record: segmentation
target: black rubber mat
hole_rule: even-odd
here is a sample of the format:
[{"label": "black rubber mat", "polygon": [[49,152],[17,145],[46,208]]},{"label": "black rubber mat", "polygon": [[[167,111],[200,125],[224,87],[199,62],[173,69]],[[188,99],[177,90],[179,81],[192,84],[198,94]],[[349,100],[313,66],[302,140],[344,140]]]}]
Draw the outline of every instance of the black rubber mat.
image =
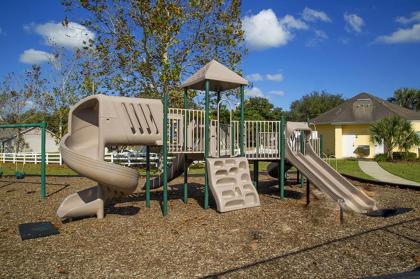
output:
[{"label": "black rubber mat", "polygon": [[22,240],[34,239],[36,238],[45,237],[47,236],[59,234],[59,231],[55,228],[51,222],[39,222],[35,223],[31,223],[19,224],[19,230],[21,237]]}]

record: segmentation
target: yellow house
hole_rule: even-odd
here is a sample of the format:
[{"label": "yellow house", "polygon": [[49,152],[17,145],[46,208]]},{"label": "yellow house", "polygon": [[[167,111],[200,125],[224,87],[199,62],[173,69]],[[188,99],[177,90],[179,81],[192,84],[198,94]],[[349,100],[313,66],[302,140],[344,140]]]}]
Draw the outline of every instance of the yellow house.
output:
[{"label": "yellow house", "polygon": [[[370,134],[369,129],[371,124],[389,116],[398,115],[410,121],[418,135],[420,136],[420,112],[416,112],[391,103],[366,93],[360,93],[342,104],[326,112],[311,120],[312,127],[319,132],[317,133],[322,135],[324,140],[323,147],[323,152],[328,155],[332,155],[338,158],[358,157],[373,158],[378,154],[384,153],[386,147],[382,144],[373,144],[370,140]],[[418,157],[420,147],[416,146],[409,151],[416,153]]]}]

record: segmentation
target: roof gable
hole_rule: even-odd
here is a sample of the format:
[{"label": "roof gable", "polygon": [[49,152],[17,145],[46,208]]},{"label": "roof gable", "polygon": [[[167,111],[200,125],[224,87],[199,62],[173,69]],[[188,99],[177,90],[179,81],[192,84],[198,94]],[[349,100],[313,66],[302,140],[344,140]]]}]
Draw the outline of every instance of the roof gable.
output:
[{"label": "roof gable", "polygon": [[367,93],[360,93],[336,107],[326,112],[311,120],[314,124],[326,124],[365,123],[372,123],[382,119],[393,115],[397,115],[409,120],[420,120],[420,112],[416,112],[399,106]]}]

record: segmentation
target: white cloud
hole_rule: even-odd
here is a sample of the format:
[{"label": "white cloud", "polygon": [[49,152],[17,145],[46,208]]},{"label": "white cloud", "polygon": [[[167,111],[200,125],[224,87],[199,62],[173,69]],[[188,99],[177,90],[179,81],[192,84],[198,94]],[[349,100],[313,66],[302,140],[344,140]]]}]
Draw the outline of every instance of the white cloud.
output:
[{"label": "white cloud", "polygon": [[67,48],[80,48],[85,46],[89,46],[89,41],[95,39],[95,34],[84,26],[74,22],[69,22],[67,26],[65,26],[61,23],[49,22],[44,24],[39,24],[37,25],[32,23],[23,27],[27,31],[33,31],[40,35],[44,38],[46,44],[50,45],[54,45]]},{"label": "white cloud", "polygon": [[250,89],[245,90],[245,94],[250,97],[264,97],[264,95],[261,90],[257,87],[253,87]]},{"label": "white cloud", "polygon": [[420,22],[420,11],[416,11],[411,13],[410,17],[403,17],[405,16],[398,17],[396,18],[396,22],[403,24],[406,24],[414,22]]},{"label": "white cloud", "polygon": [[410,28],[404,28],[406,29],[401,28],[389,35],[385,35],[377,37],[375,41],[389,44],[406,43],[416,42],[420,42],[420,23],[416,24],[415,24]]},{"label": "white cloud", "polygon": [[320,21],[327,22],[331,22],[331,20],[327,14],[325,12],[316,10],[306,7],[305,8],[302,13],[302,18],[306,21],[311,22]]},{"label": "white cloud", "polygon": [[344,15],[344,19],[346,23],[346,27],[345,28],[347,32],[353,32],[360,33],[362,30],[362,28],[365,24],[363,18],[355,14],[351,14],[345,13]]},{"label": "white cloud", "polygon": [[305,22],[299,19],[297,19],[290,15],[286,15],[279,21],[281,25],[289,29],[307,30],[309,27]]},{"label": "white cloud", "polygon": [[250,81],[262,81],[263,79],[262,75],[258,73],[252,73],[254,74],[250,74],[246,76],[246,79]]},{"label": "white cloud", "polygon": [[280,96],[284,96],[285,94],[285,92],[281,90],[271,90],[273,91],[269,91],[270,96],[271,95]]},{"label": "white cloud", "polygon": [[306,46],[309,47],[313,47],[318,45],[324,41],[328,39],[328,36],[326,32],[325,31],[316,29],[317,30],[314,30],[315,37],[306,42]]},{"label": "white cloud", "polygon": [[278,82],[282,81],[284,77],[283,76],[281,73],[276,73],[278,74],[268,74],[266,75],[266,79],[272,81],[280,81]]},{"label": "white cloud", "polygon": [[54,55],[51,54],[47,52],[42,51],[33,49],[26,49],[20,56],[20,57],[19,61],[26,64],[40,64],[54,60]]},{"label": "white cloud", "polygon": [[261,50],[274,47],[278,47],[287,44],[292,37],[292,35],[285,27],[281,25],[275,13],[270,9],[266,10],[261,10],[258,14],[249,16],[245,16],[242,20],[243,28],[245,32],[245,40],[248,45],[250,49]]}]

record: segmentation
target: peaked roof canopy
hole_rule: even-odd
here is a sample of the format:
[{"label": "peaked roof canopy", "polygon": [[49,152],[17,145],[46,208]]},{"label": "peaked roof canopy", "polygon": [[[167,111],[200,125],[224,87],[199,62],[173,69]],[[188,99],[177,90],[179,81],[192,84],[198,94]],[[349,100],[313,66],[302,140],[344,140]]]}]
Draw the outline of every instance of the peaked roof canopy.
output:
[{"label": "peaked roof canopy", "polygon": [[184,82],[181,86],[181,88],[184,88],[200,90],[205,90],[205,80],[210,80],[210,85],[209,87],[210,91],[222,91],[236,88],[242,85],[246,85],[249,83],[245,79],[228,68],[215,60],[212,60],[194,74]]},{"label": "peaked roof canopy", "polygon": [[398,115],[408,120],[420,120],[420,112],[416,112],[386,101],[367,93],[360,93],[336,107],[326,112],[311,120],[314,124],[346,124],[357,123],[361,124],[372,123],[387,117],[394,115]]}]

